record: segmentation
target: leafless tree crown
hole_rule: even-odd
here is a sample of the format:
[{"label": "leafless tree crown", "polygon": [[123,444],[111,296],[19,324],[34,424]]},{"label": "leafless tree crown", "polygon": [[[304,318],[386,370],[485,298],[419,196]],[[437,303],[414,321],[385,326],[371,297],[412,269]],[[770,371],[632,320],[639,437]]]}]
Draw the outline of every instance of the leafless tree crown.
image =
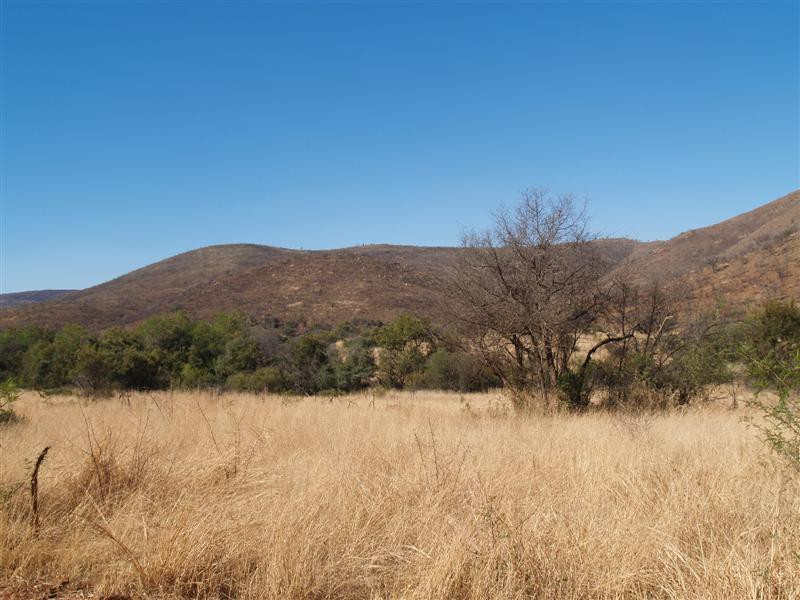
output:
[{"label": "leafless tree crown", "polygon": [[569,195],[552,196],[541,189],[527,190],[515,210],[501,210],[494,214],[494,226],[485,232],[467,232],[461,241],[465,252],[448,280],[449,313],[472,350],[477,351],[512,390],[539,389],[546,395],[556,385],[560,375],[566,371],[581,336],[589,331],[602,311],[606,296],[598,282],[602,272],[602,262],[593,245],[585,208]]}]

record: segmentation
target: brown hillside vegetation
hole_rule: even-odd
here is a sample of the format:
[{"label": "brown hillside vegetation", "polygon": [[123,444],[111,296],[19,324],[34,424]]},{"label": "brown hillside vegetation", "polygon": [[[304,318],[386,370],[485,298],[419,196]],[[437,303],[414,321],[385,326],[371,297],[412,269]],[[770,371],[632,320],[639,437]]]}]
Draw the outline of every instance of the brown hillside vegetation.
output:
[{"label": "brown hillside vegetation", "polygon": [[[134,395],[129,401],[84,401],[67,397],[44,400],[28,393],[18,404],[26,420],[4,428],[0,468],[0,598],[75,598],[414,598],[689,599],[799,598],[800,579],[796,553],[800,545],[800,509],[796,481],[785,480],[753,430],[741,423],[742,412],[720,407],[630,416],[601,413],[512,418],[496,395],[398,394],[321,399],[162,393]],[[39,475],[38,527],[34,527],[28,488],[31,463],[45,446],[52,447]]]},{"label": "brown hillside vegetation", "polygon": [[74,322],[97,328],[135,323],[153,315],[181,308],[194,317],[207,317],[224,310],[241,309],[258,321],[273,317],[285,320],[306,319],[313,323],[346,321],[357,318],[383,319],[404,311],[423,311],[431,296],[432,276],[453,254],[453,249],[386,247],[370,247],[329,251],[299,251],[251,245],[225,245],[205,248],[182,254],[138,270],[112,281],[67,296],[56,301],[0,312],[0,324],[26,323],[53,326]]},{"label": "brown hillside vegetation", "polygon": [[666,242],[657,242],[640,247],[619,267],[620,271],[630,269],[638,278],[679,282],[690,300],[699,305],[707,304],[723,297],[734,305],[746,305],[771,297],[800,299],[800,190],[756,209],[715,225],[683,233]]},{"label": "brown hillside vegetation", "polygon": [[[182,254],[138,270],[104,284],[68,295],[55,301],[0,312],[0,325],[31,324],[54,326],[74,322],[95,328],[136,323],[148,317],[181,308],[195,318],[206,318],[224,310],[241,309],[258,323],[273,318],[332,324],[355,319],[387,320],[402,312],[429,314],[438,294],[437,280],[458,255],[458,248],[373,245],[326,251],[300,251],[253,245],[227,245],[209,247]],[[621,261],[639,245],[636,241],[620,240],[598,240],[597,247],[611,265]]]},{"label": "brown hillside vegetation", "polygon": [[12,307],[43,302],[61,297],[74,291],[75,290],[37,290],[14,293],[0,294],[0,308],[7,307]]},{"label": "brown hillside vegetation", "polygon": [[[458,257],[459,248],[372,245],[325,251],[302,251],[247,244],[207,247],[184,253],[135,271],[103,284],[44,302],[0,309],[0,326],[27,324],[57,326],[73,321],[94,328],[133,324],[153,315],[181,308],[194,317],[206,318],[222,310],[241,309],[258,323],[273,318],[332,324],[355,319],[386,320],[404,311],[430,315],[439,293],[438,277]],[[677,282],[696,307],[708,306],[722,297],[735,306],[747,305],[768,297],[800,298],[800,192],[795,192],[759,208],[713,226],[687,232],[665,242],[642,243],[624,239],[604,239],[596,242],[612,275]]]}]

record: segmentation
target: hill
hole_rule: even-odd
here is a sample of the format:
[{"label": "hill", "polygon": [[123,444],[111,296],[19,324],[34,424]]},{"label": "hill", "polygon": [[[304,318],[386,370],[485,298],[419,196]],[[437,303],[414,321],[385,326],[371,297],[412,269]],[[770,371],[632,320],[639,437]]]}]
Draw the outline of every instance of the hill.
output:
[{"label": "hill", "polygon": [[[437,279],[461,252],[458,248],[372,245],[325,251],[302,251],[254,245],[225,245],[208,247],[181,254],[137,270],[111,281],[40,304],[0,311],[0,326],[27,324],[56,326],[73,321],[94,328],[133,324],[153,315],[179,309],[185,310],[194,317],[205,318],[224,310],[240,309],[250,315],[254,322],[265,322],[274,319],[333,324],[356,319],[387,320],[401,312],[428,313],[437,296]],[[608,261],[614,265],[629,255],[639,244],[629,240],[602,240],[596,243]]]},{"label": "hill", "polygon": [[796,191],[756,209],[711,226],[685,232],[667,241],[642,245],[617,267],[616,273],[627,273],[639,280],[654,279],[673,282],[685,290],[687,298],[694,306],[708,305],[722,298],[735,305],[748,305],[772,297],[800,299],[800,191]]},{"label": "hill", "polygon": [[[153,315],[181,308],[194,317],[205,318],[223,310],[241,309],[257,323],[277,319],[331,324],[355,319],[386,320],[403,311],[429,315],[438,297],[437,279],[458,256],[459,248],[370,245],[323,251],[304,251],[249,244],[204,247],[168,258],[92,288],[60,294],[41,303],[9,305],[0,310],[0,326],[27,324],[56,326],[73,321],[94,328],[133,324]],[[641,280],[656,279],[678,283],[696,306],[709,305],[722,295],[735,305],[745,305],[769,297],[800,298],[800,192],[795,192],[759,208],[710,227],[690,231],[663,242],[644,243],[623,239],[605,239],[595,242],[608,264],[608,274]]]},{"label": "hill", "polygon": [[74,291],[75,290],[37,290],[33,291],[27,291],[12,293],[0,294],[0,308],[6,307],[7,308],[30,304],[34,304],[58,298]]},{"label": "hill", "polygon": [[195,317],[209,317],[222,310],[241,309],[258,322],[276,318],[284,320],[306,320],[310,323],[335,322],[361,318],[379,320],[388,318],[400,311],[422,311],[430,301],[435,274],[455,256],[455,249],[387,246],[369,246],[327,251],[301,251],[254,245],[239,244],[207,247],[178,255],[142,268],[105,283],[36,305],[21,306],[0,311],[0,325],[29,324],[52,326],[75,322],[94,328],[133,324],[150,316],[181,308]]}]

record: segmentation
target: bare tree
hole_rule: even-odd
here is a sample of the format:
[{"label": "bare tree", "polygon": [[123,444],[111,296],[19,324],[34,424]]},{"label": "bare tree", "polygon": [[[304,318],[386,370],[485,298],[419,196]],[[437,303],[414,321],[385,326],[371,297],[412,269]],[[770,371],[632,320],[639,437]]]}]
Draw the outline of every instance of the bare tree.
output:
[{"label": "bare tree", "polygon": [[[536,391],[546,404],[552,399],[553,391],[565,375],[573,374],[571,363],[581,338],[593,331],[606,306],[607,294],[600,282],[605,267],[592,241],[585,209],[569,195],[552,196],[541,190],[533,189],[525,192],[517,209],[497,211],[491,230],[465,233],[462,242],[465,252],[448,277],[445,291],[447,313],[468,350],[478,355],[496,374],[511,392],[516,408],[528,410]],[[584,368],[598,348],[621,337],[609,335],[585,356]]]}]

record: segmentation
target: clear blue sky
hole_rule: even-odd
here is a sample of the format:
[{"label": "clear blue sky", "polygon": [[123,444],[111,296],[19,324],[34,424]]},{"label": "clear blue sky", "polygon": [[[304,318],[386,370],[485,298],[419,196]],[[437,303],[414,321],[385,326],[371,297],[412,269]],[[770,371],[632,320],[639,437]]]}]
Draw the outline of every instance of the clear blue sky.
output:
[{"label": "clear blue sky", "polygon": [[2,2],[2,291],[89,286],[170,255],[209,244],[249,242],[291,247],[327,248],[378,242],[436,245],[456,244],[463,227],[485,227],[492,207],[514,203],[523,187],[540,186],[588,197],[596,228],[607,234],[658,240],[741,213],[800,187],[799,11],[797,2],[705,3],[464,3]]}]

